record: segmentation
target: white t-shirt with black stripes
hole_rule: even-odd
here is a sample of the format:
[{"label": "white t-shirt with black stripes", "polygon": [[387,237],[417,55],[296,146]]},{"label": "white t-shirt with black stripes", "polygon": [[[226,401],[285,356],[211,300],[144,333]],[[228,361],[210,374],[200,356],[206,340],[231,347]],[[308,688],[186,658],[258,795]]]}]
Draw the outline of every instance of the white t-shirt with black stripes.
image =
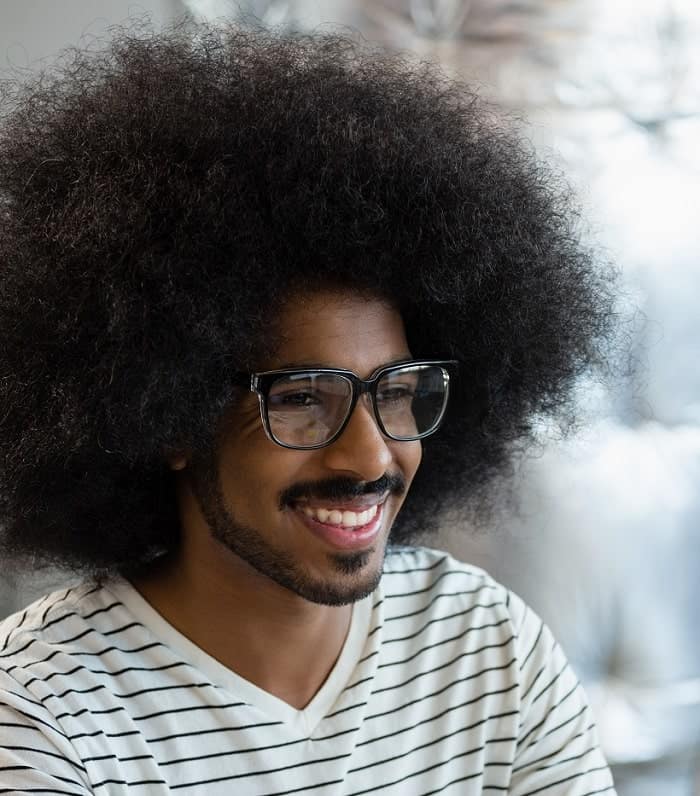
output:
[{"label": "white t-shirt with black stripes", "polygon": [[361,795],[495,794],[565,796],[615,794],[610,774],[598,747],[593,719],[577,680],[547,628],[519,599],[482,572],[435,550],[401,548],[388,551],[382,583],[373,595],[355,605],[350,631],[336,666],[316,696],[302,711],[294,708],[228,670],[169,625],[126,581],[111,581],[100,587],[87,583],[48,596],[0,624],[0,793],[101,794],[204,794],[208,796]]}]

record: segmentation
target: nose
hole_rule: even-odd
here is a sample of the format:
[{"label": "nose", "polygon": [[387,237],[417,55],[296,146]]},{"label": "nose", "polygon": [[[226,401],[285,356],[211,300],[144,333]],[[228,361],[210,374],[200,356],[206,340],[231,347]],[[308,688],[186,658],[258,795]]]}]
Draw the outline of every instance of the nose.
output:
[{"label": "nose", "polygon": [[365,481],[375,481],[389,470],[394,457],[389,446],[390,442],[381,432],[377,425],[368,395],[363,395],[358,401],[345,429],[338,439],[330,445],[322,449],[324,464],[330,469],[347,474]]}]

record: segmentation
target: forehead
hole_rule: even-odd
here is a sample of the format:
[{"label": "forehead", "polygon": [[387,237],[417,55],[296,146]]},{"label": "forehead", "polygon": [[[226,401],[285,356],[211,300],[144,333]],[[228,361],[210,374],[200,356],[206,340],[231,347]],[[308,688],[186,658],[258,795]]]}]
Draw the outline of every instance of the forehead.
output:
[{"label": "forehead", "polygon": [[273,368],[312,365],[346,368],[366,376],[381,365],[407,358],[410,354],[400,313],[385,300],[353,293],[319,292],[310,294],[295,295],[283,306],[275,325],[280,343],[268,366]]}]

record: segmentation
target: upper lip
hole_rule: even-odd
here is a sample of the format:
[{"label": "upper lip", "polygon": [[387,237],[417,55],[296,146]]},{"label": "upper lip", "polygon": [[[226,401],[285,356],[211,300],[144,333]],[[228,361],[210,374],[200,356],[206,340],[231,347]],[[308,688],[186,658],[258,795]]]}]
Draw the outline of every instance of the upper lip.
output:
[{"label": "upper lip", "polygon": [[381,495],[366,495],[340,501],[336,500],[319,498],[306,498],[295,501],[295,506],[298,507],[308,506],[312,508],[323,508],[332,510],[360,512],[376,505],[380,505],[384,503],[388,496],[388,492]]}]

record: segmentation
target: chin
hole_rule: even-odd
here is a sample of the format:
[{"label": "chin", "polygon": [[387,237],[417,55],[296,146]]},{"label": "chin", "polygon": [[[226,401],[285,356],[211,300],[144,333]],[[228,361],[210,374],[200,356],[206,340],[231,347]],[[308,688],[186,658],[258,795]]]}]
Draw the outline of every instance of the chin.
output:
[{"label": "chin", "polygon": [[375,547],[366,550],[349,553],[335,553],[328,556],[332,572],[324,580],[312,578],[305,574],[299,573],[292,582],[280,583],[308,601],[329,606],[341,606],[354,603],[365,598],[377,588],[381,579],[383,567],[383,551],[380,561],[374,562],[378,552]]}]

